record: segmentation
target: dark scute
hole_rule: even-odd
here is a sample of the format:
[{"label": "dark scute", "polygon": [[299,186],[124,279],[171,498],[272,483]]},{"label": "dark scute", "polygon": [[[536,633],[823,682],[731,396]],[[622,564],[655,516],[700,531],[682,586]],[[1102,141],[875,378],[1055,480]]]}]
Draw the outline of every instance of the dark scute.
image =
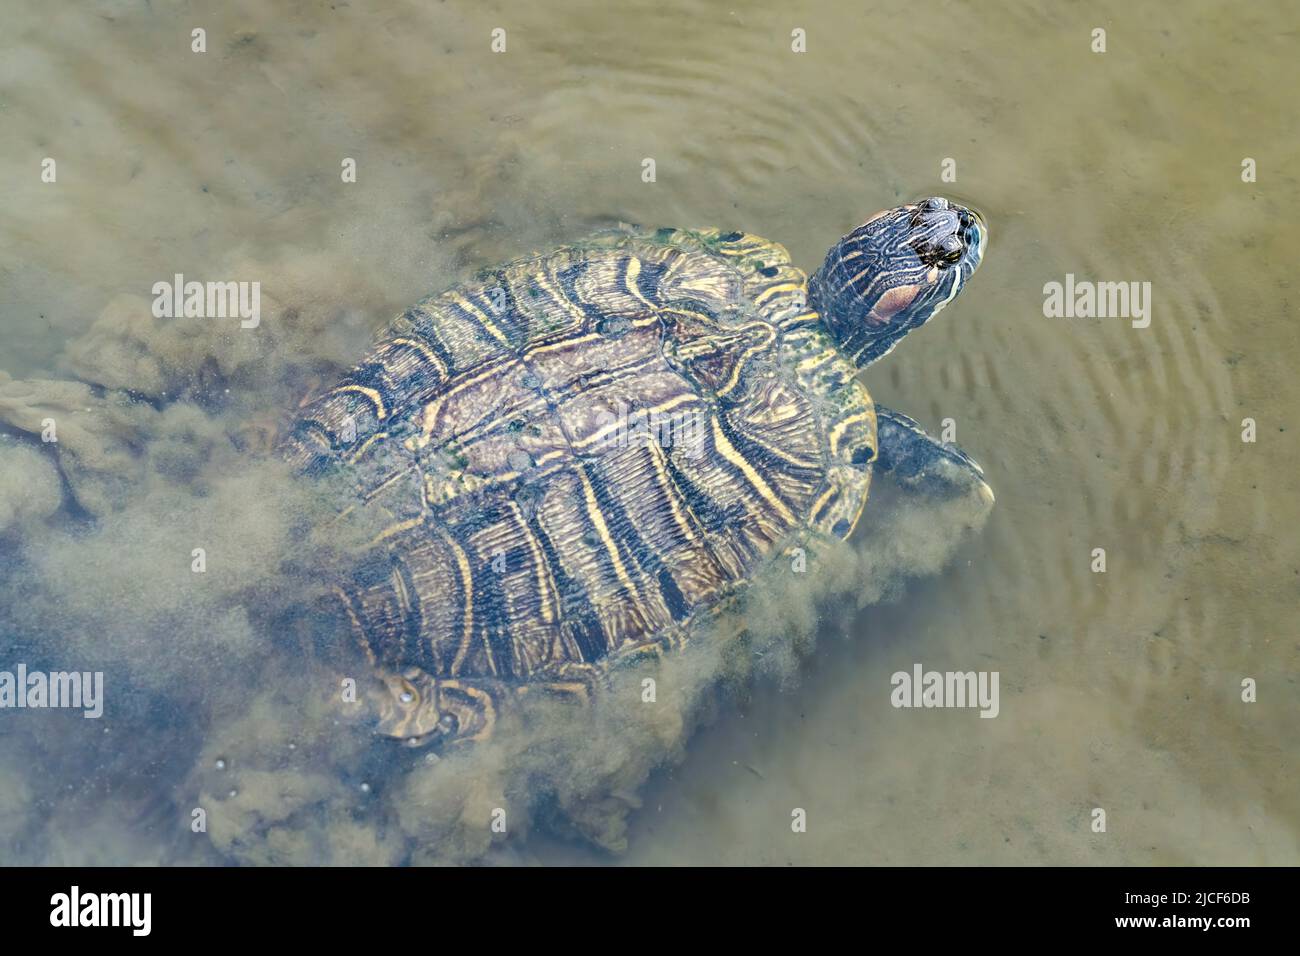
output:
[{"label": "dark scute", "polygon": [[385,387],[385,377],[386,371],[383,365],[378,363],[369,362],[360,364],[348,374],[347,380],[359,386],[375,389],[383,394]]},{"label": "dark scute", "polygon": [[367,588],[379,585],[388,580],[392,572],[392,563],[390,557],[385,554],[376,554],[365,557],[353,572],[353,579],[359,587]]},{"label": "dark scute", "polygon": [[690,616],[690,608],[667,568],[660,568],[658,574],[660,590],[666,605],[674,621],[681,622]]},{"label": "dark scute", "polygon": [[599,334],[611,338],[617,338],[627,333],[632,327],[631,320],[625,316],[619,315],[613,315],[601,319],[596,325],[596,330]]}]

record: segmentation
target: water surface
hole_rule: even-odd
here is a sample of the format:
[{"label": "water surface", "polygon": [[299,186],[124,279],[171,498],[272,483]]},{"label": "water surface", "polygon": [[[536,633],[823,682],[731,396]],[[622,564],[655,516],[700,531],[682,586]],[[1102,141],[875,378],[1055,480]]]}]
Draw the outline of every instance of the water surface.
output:
[{"label": "water surface", "polygon": [[[753,681],[633,793],[626,853],[615,857],[547,827],[506,844],[514,858],[541,862],[1294,864],[1300,861],[1297,493],[1295,327],[1297,15],[1288,2],[1052,5],[937,2],[652,5],[408,3],[50,4],[5,0],[0,55],[0,172],[6,185],[0,254],[0,411],[11,424],[53,406],[85,430],[105,520],[96,526],[55,510],[63,489],[30,444],[0,444],[0,542],[4,559],[0,666],[102,667],[132,694],[106,720],[0,712],[0,862],[397,861],[412,851],[343,799],[302,797],[358,786],[375,767],[363,749],[289,770],[228,785],[209,768],[231,746],[249,766],[291,741],[292,673],[255,613],[298,579],[282,562],[312,504],[241,461],[229,440],[357,358],[368,336],[408,304],[480,268],[617,222],[728,227],[773,237],[810,271],[838,237],[878,208],[937,192],[981,208],[993,228],[986,263],[954,307],[865,375],[874,397],[937,430],[949,419],[999,495],[993,516],[941,574],[913,582],[903,599],[808,625],[818,647],[795,676]],[[160,327],[146,316],[150,285],[174,274],[262,281],[266,324],[259,334]],[[889,676],[914,665],[1001,673],[1001,714],[891,708]],[[1077,278],[1152,283],[1152,320],[1044,318],[1043,285]],[[82,395],[22,383],[90,377],[149,399],[149,411],[79,412]],[[196,597],[187,561],[195,540],[228,559],[213,592]],[[189,832],[190,805],[224,794],[231,801],[211,841]],[[458,794],[466,817],[511,796],[468,787]],[[210,379],[225,397],[177,407],[168,398]],[[452,856],[475,859],[486,846],[466,838]],[[793,807],[808,811],[807,833],[790,832]],[[193,28],[206,29],[207,53],[190,52]],[[40,181],[43,158],[57,160],[57,183]],[[356,159],[357,183],[340,181],[342,159]],[[1258,702],[1242,703],[1242,679],[1257,681]],[[1106,808],[1107,833],[1091,831],[1094,807]],[[791,52],[793,29],[806,30],[807,53]],[[1092,572],[1093,548],[1106,549],[1106,573]],[[1256,160],[1258,182],[1242,182],[1244,158]],[[490,51],[493,29],[506,30],[506,52]],[[438,842],[408,819],[408,839]]]}]

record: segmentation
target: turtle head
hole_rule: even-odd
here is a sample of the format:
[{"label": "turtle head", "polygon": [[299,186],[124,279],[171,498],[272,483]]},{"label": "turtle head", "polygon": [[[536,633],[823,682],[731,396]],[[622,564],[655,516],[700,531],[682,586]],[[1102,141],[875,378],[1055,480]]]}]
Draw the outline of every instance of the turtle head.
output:
[{"label": "turtle head", "polygon": [[413,666],[398,673],[382,673],[373,691],[372,700],[377,714],[376,733],[399,740],[407,746],[420,747],[433,744],[442,747],[454,742],[483,739],[491,732],[496,712],[490,694],[484,689],[468,686],[457,680],[440,680]]},{"label": "turtle head", "polygon": [[841,240],[830,251],[809,285],[812,302],[844,353],[861,368],[888,353],[907,332],[924,324],[952,301],[981,262],[989,232],[980,214],[937,196],[878,213]]}]

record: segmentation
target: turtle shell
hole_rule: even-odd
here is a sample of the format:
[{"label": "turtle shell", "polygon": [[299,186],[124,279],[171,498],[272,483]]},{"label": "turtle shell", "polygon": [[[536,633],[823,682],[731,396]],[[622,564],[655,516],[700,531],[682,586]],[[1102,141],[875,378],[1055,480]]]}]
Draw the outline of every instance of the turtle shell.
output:
[{"label": "turtle shell", "polygon": [[748,234],[662,229],[656,233],[612,234],[480,273],[476,281],[428,298],[401,315],[343,381],[304,406],[285,444],[286,455],[306,473],[339,469],[356,484],[360,506],[376,510],[386,528],[335,592],[361,648],[382,670],[418,669],[455,688],[483,679],[515,685],[556,681],[600,669],[617,655],[685,640],[692,622],[739,589],[795,535],[849,535],[865,501],[875,449],[875,416],[870,398],[806,304],[807,280],[781,246]]}]

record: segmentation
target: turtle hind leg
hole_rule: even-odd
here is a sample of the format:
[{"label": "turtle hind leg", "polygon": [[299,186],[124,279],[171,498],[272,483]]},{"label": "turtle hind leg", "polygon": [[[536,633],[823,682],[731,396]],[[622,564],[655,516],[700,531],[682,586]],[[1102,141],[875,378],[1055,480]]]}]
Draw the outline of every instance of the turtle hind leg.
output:
[{"label": "turtle hind leg", "polygon": [[465,679],[435,677],[415,665],[399,669],[379,665],[366,682],[365,698],[375,731],[380,736],[394,739],[409,747],[432,746],[438,750],[462,743],[487,740],[494,731],[501,708],[510,704],[506,686],[494,679],[469,678]]},{"label": "turtle hind leg", "polygon": [[889,475],[909,494],[918,494],[938,500],[967,498],[990,509],[994,500],[993,492],[985,480],[982,468],[955,445],[942,443],[930,436],[913,419],[885,407],[876,405],[878,454],[875,466],[878,473]]}]

